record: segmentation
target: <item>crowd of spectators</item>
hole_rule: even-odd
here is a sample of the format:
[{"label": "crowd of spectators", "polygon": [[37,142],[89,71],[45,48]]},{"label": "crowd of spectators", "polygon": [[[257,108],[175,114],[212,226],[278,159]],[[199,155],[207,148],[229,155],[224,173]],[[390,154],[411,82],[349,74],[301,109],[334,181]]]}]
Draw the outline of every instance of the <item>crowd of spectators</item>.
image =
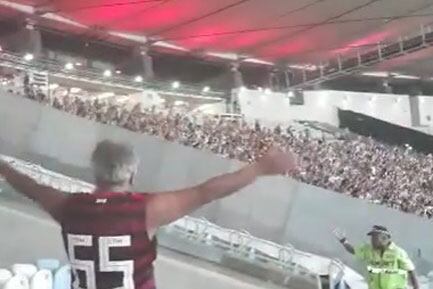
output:
[{"label": "crowd of spectators", "polygon": [[284,149],[290,149],[300,156],[300,168],[294,177],[300,181],[379,204],[383,204],[402,211],[432,218],[433,215],[433,156],[417,153],[409,147],[397,147],[381,143],[373,139],[360,136],[352,137],[327,138],[314,136],[307,130],[296,129],[290,124],[271,128],[262,126],[257,122],[251,124],[242,119],[229,119],[206,115],[179,114],[170,109],[162,111],[155,107],[142,107],[138,104],[132,107],[121,104],[111,103],[98,100],[88,100],[70,96],[57,96],[50,100],[46,97],[35,97],[35,94],[25,92],[27,97],[50,104],[60,110],[106,124],[119,126],[137,132],[158,137],[202,150],[207,150],[225,157],[250,162],[258,158],[271,146],[276,145]]}]

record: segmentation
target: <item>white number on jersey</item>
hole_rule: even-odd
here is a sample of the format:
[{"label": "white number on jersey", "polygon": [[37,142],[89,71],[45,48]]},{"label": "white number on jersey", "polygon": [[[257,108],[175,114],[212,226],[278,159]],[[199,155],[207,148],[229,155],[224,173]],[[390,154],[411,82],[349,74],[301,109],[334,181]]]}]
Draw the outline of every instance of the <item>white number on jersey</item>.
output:
[{"label": "white number on jersey", "polygon": [[[112,289],[134,289],[135,286],[133,278],[134,268],[134,260],[114,261],[110,261],[110,248],[117,247],[127,247],[131,246],[131,236],[126,235],[124,236],[112,236],[100,237],[98,238],[99,252],[99,264],[100,272],[123,272],[123,281],[122,286]],[[68,234],[68,252],[75,280],[73,284],[72,283],[74,289],[96,289],[95,265],[93,261],[77,259],[75,255],[75,247],[93,247],[93,237],[90,235],[82,235]],[[78,270],[83,271],[86,277],[86,288],[81,288],[79,282]]]}]

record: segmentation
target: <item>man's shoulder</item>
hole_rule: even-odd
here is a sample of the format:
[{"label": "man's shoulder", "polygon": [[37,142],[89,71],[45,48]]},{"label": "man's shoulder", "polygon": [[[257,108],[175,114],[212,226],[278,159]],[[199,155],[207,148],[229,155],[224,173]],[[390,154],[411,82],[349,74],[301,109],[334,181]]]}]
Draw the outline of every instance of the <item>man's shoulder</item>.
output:
[{"label": "man's shoulder", "polygon": [[363,260],[367,259],[370,254],[368,253],[372,251],[372,247],[371,245],[367,243],[364,243],[357,246],[355,246],[355,256]]},{"label": "man's shoulder", "polygon": [[407,252],[402,248],[397,245],[393,242],[392,242],[389,247],[389,249],[395,252],[396,254],[401,255],[407,255]]}]

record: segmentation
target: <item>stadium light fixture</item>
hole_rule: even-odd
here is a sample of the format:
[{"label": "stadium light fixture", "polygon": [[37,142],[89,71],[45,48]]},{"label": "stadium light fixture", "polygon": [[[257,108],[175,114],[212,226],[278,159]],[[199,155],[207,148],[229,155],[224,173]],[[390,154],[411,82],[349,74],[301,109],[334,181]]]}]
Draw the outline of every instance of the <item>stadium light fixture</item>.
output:
[{"label": "stadium light fixture", "polygon": [[73,63],[68,62],[68,63],[65,64],[65,69],[68,70],[72,70],[74,67]]},{"label": "stadium light fixture", "polygon": [[392,78],[399,79],[403,79],[414,80],[418,80],[422,78],[420,77],[411,75],[397,74]]},{"label": "stadium light fixture", "polygon": [[76,62],[75,65],[77,66],[81,66],[84,65],[80,62]]},{"label": "stadium light fixture", "polygon": [[116,99],[117,104],[118,103],[122,103],[128,101],[130,98],[128,96],[124,95]]},{"label": "stadium light fixture", "polygon": [[72,87],[70,90],[71,93],[78,93],[83,89],[76,87]]},{"label": "stadium light fixture", "polygon": [[389,77],[390,75],[390,73],[388,72],[363,72],[365,73],[360,74],[364,76],[377,77]]},{"label": "stadium light fixture", "polygon": [[136,76],[134,79],[135,82],[143,82],[143,77],[141,76]]},{"label": "stadium light fixture", "polygon": [[111,70],[105,70],[103,74],[104,77],[111,77],[112,75],[112,74]]},{"label": "stadium light fixture", "polygon": [[178,81],[174,81],[172,84],[172,88],[174,89],[178,89],[180,86],[180,82]]},{"label": "stadium light fixture", "polygon": [[115,73],[117,74],[121,74],[123,72],[120,70],[116,70]]},{"label": "stadium light fixture", "polygon": [[34,55],[30,53],[26,53],[24,56],[24,60],[27,61],[32,61],[34,59]]},{"label": "stadium light fixture", "polygon": [[100,100],[112,97],[116,96],[115,95],[115,93],[113,92],[105,92],[103,93],[102,93],[96,96],[97,97],[95,98]]},{"label": "stadium light fixture", "polygon": [[57,89],[59,86],[59,84],[55,83],[53,83],[49,85],[49,89],[52,90]]},{"label": "stadium light fixture", "polygon": [[210,87],[209,86],[205,86],[203,89],[203,92],[206,93],[210,91]]}]

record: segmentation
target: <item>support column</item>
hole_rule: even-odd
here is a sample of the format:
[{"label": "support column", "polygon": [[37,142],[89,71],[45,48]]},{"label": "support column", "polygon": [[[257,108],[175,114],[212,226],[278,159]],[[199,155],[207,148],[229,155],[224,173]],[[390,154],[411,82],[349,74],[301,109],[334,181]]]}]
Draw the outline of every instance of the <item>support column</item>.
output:
[{"label": "support column", "polygon": [[154,74],[153,59],[151,55],[149,55],[150,48],[147,44],[142,46],[136,47],[134,50],[134,56],[133,60],[138,62],[139,64],[140,62],[140,69],[142,73],[144,80],[150,80],[154,79],[155,75]]},{"label": "support column", "polygon": [[27,40],[23,40],[28,42],[23,46],[26,48],[27,52],[31,53],[36,57],[40,56],[43,52],[42,38],[40,30],[37,27],[36,23],[37,22],[32,19],[28,19],[25,27],[25,31],[27,35]]},{"label": "support column", "polygon": [[411,119],[411,125],[415,127],[417,127],[421,125],[420,108],[420,104],[418,96],[411,95],[409,96],[409,100]]},{"label": "support column", "polygon": [[286,89],[289,89],[291,87],[294,76],[294,75],[293,71],[289,68],[288,68],[284,70],[284,85]]},{"label": "support column", "polygon": [[233,62],[230,67],[232,75],[233,83],[233,87],[234,89],[238,89],[244,86],[244,83],[242,74],[239,69],[240,67],[240,63],[238,62]]},{"label": "support column", "polygon": [[278,76],[278,70],[276,69],[271,69],[269,72],[268,86],[271,90],[275,91],[280,90],[280,82]]},{"label": "support column", "polygon": [[142,47],[140,52],[142,64],[143,65],[144,79],[149,80],[153,79],[155,75],[154,74],[153,60],[152,56],[149,55],[149,47]]}]

